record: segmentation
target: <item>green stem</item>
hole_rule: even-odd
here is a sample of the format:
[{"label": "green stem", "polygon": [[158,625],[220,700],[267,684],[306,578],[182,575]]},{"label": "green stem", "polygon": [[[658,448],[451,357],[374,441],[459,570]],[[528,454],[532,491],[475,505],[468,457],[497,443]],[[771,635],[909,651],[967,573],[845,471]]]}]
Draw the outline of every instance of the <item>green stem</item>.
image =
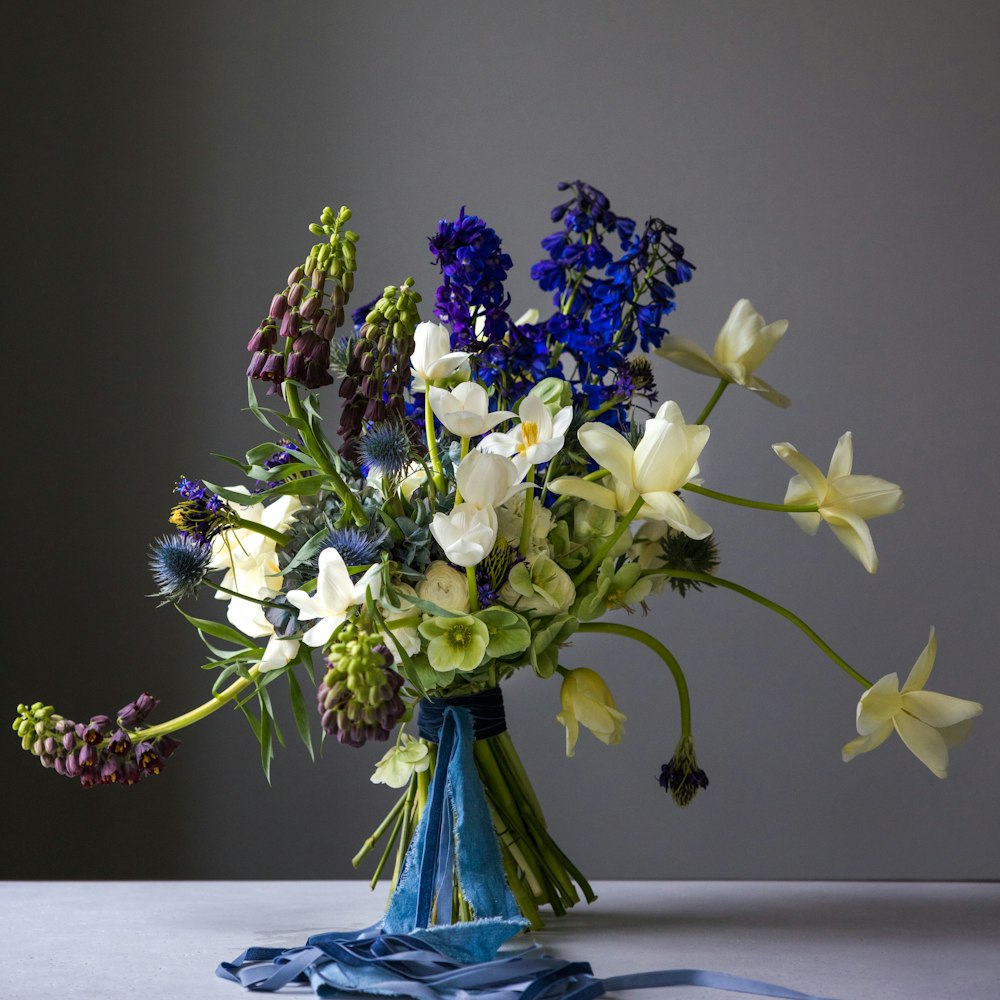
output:
[{"label": "green stem", "polygon": [[286,545],[290,540],[290,536],[284,533],[255,521],[248,520],[235,516],[232,527],[250,530],[263,535],[273,540],[279,545]]},{"label": "green stem", "polygon": [[326,452],[313,432],[303,411],[296,386],[287,379],[283,384],[284,397],[289,409],[289,414],[299,423],[302,436],[312,456],[330,481],[336,494],[344,505],[345,511],[358,526],[366,525],[367,520],[359,503],[330,460]]},{"label": "green stem", "polygon": [[247,677],[241,677],[223,691],[204,704],[182,715],[150,727],[129,734],[133,739],[146,740],[170,733],[194,724],[209,716],[224,705],[230,702],[249,685],[254,682],[259,672],[259,664],[255,664],[248,672]]},{"label": "green stem", "polygon": [[721,379],[719,385],[708,402],[698,418],[694,423],[697,425],[704,424],[710,414],[718,402],[729,383],[727,379]]},{"label": "green stem", "polygon": [[469,595],[470,610],[474,612],[480,610],[480,606],[478,596],[478,590],[475,571],[475,568],[467,565],[466,570],[467,583]]},{"label": "green stem", "polygon": [[644,503],[641,494],[619,523],[615,530],[598,552],[573,579],[573,585],[577,588],[589,577],[594,570],[598,568],[624,532],[637,515]]},{"label": "green stem", "polygon": [[690,697],[685,676],[676,658],[663,643],[639,629],[618,623],[604,622],[582,623],[579,628],[580,632],[612,634],[630,638],[646,646],[663,660],[672,674],[678,693],[681,720],[681,736],[691,737],[691,720]]},{"label": "green stem", "polygon": [[[785,618],[801,631],[847,674],[866,688],[872,687],[871,683],[840,656],[802,619],[788,609],[748,588],[731,581],[709,574],[697,572],[664,568],[646,571],[642,574],[644,577],[658,574],[680,579],[688,579],[731,590],[771,610]],[[582,631],[586,626],[580,626]]]},{"label": "green stem", "polygon": [[525,481],[531,486],[524,494],[524,506],[519,548],[522,556],[527,556],[530,543],[534,502],[535,467],[531,465],[528,470]]},{"label": "green stem", "polygon": [[793,513],[817,513],[819,508],[817,504],[778,504],[751,500],[720,492],[692,483],[686,483],[682,489],[731,504],[763,510]]},{"label": "green stem", "polygon": [[394,821],[406,802],[407,796],[404,792],[383,820],[370,836],[366,839],[361,848],[352,860],[352,866],[357,869],[366,855],[372,850]]},{"label": "green stem", "polygon": [[446,483],[440,459],[434,427],[434,416],[430,401],[429,391],[431,387],[429,382],[425,386],[425,428],[428,454],[431,460],[433,472],[433,479],[436,489],[442,493],[446,492]]}]

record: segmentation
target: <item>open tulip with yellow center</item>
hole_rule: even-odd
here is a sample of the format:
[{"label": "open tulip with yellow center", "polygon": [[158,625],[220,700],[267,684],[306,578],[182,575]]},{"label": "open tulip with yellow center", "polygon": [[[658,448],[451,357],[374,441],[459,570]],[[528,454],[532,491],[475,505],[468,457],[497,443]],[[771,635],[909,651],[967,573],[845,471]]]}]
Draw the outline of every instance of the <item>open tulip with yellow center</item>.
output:
[{"label": "open tulip with yellow center", "polygon": [[618,710],[610,690],[600,674],[587,668],[561,669],[563,680],[560,697],[562,709],[556,718],[566,729],[566,756],[574,757],[580,724],[588,729],[600,740],[609,746],[620,743],[624,733],[624,723],[628,718]]},{"label": "open tulip with yellow center", "polygon": [[711,527],[687,507],[675,493],[699,472],[698,458],[709,438],[709,428],[702,425],[687,425],[677,404],[669,400],[661,406],[654,417],[645,421],[643,437],[634,450],[623,435],[601,423],[590,423],[581,428],[578,434],[580,444],[602,468],[611,472],[609,479],[596,482],[574,477],[559,477],[548,486],[552,492],[579,497],[601,507],[623,513],[629,512],[641,496],[643,503],[636,516],[645,519],[663,521],[692,538],[701,539],[711,534]]},{"label": "open tulip with yellow center", "polygon": [[827,522],[837,537],[871,574],[877,570],[878,561],[867,520],[897,511],[903,507],[902,489],[895,484],[873,476],[852,474],[853,456],[852,434],[848,431],[838,441],[826,476],[809,460],[787,442],[772,445],[776,454],[798,473],[789,482],[784,502],[793,505],[818,504],[817,513],[793,513],[789,514],[807,534],[815,534],[822,520]]},{"label": "open tulip with yellow center", "polygon": [[981,714],[983,709],[980,703],[924,690],[936,658],[936,637],[932,627],[928,643],[916,661],[901,690],[896,672],[884,676],[865,692],[858,703],[856,723],[860,736],[843,747],[843,760],[849,761],[859,754],[875,749],[895,730],[908,748],[939,778],[947,777],[948,749],[965,739],[973,718]]},{"label": "open tulip with yellow center", "polygon": [[559,408],[554,417],[541,397],[529,393],[521,402],[518,412],[519,424],[508,433],[495,432],[480,443],[481,450],[510,457],[522,478],[527,472],[529,467],[549,462],[564,446],[566,433],[572,420],[572,405]]}]

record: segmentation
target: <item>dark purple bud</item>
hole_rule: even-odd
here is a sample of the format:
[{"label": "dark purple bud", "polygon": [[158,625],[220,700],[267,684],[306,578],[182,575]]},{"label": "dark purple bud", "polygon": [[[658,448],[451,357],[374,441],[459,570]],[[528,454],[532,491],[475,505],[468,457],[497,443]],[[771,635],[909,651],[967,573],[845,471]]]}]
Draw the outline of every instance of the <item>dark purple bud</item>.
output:
[{"label": "dark purple bud", "polygon": [[252,352],[263,351],[269,351],[274,347],[277,337],[277,333],[274,326],[268,326],[263,328],[259,328],[250,339],[247,346],[247,350]]},{"label": "dark purple bud", "polygon": [[353,349],[353,357],[359,361],[369,349],[371,344],[364,338],[358,340]]},{"label": "dark purple bud", "polygon": [[55,739],[49,735],[43,742],[43,752],[50,756],[56,753],[56,749],[57,745]]},{"label": "dark purple bud", "polygon": [[331,298],[332,302],[335,307],[344,305],[346,301],[345,291],[341,285],[337,285],[333,290],[331,294]]},{"label": "dark purple bud", "polygon": [[326,275],[325,271],[319,268],[313,270],[311,277],[311,282],[312,288],[318,291],[322,291],[325,285]]},{"label": "dark purple bud", "polygon": [[112,736],[109,742],[108,749],[112,754],[122,755],[126,754],[132,747],[132,742],[128,735],[122,730],[118,729]]},{"label": "dark purple bud", "polygon": [[357,391],[358,387],[357,379],[351,376],[345,376],[341,382],[339,389],[339,396],[346,399],[354,396]]},{"label": "dark purple bud", "polygon": [[319,314],[321,303],[320,299],[318,295],[311,295],[306,300],[301,310],[301,315],[304,320],[310,321]]},{"label": "dark purple bud", "polygon": [[91,718],[90,723],[86,728],[83,737],[86,743],[93,745],[101,741],[110,731],[113,725],[112,719],[105,715],[99,715]]},{"label": "dark purple bud", "polygon": [[79,776],[81,785],[85,788],[91,788],[97,786],[100,782],[100,777],[96,770],[83,770]]},{"label": "dark purple bud", "polygon": [[302,267],[298,266],[289,273],[287,283],[290,287],[294,285],[302,279],[304,272]]},{"label": "dark purple bud", "polygon": [[82,723],[76,723],[74,729],[76,736],[82,740],[87,729],[86,725]]},{"label": "dark purple bud", "polygon": [[290,310],[282,319],[280,333],[284,338],[298,336],[300,324],[300,317],[298,313]]},{"label": "dark purple bud", "polygon": [[298,306],[302,299],[305,289],[301,284],[293,283],[287,295],[287,301],[289,306],[294,308]]},{"label": "dark purple bud", "polygon": [[62,738],[62,746],[68,751],[74,750],[77,742],[75,734],[67,731]]},{"label": "dark purple bud", "polygon": [[314,329],[315,335],[321,339],[330,340],[335,332],[334,324],[330,320],[328,313],[322,313],[317,321]]},{"label": "dark purple bud", "polygon": [[49,769],[53,768],[55,759],[52,755],[44,753],[40,755],[39,759],[42,766]]},{"label": "dark purple bud", "polygon": [[152,742],[148,741],[143,741],[135,747],[135,760],[140,770],[145,774],[159,774],[162,766],[162,762]]},{"label": "dark purple bud", "polygon": [[148,692],[143,692],[134,702],[140,717],[138,721],[144,721],[147,716],[159,705],[160,701]]},{"label": "dark purple bud", "polygon": [[68,776],[64,759],[60,757],[56,757],[54,763],[54,770],[62,776]]},{"label": "dark purple bud", "polygon": [[100,780],[102,784],[111,784],[119,781],[121,766],[119,761],[112,757],[105,760],[100,769]]},{"label": "dark purple bud", "polygon": [[98,754],[91,745],[84,744],[79,751],[77,755],[77,759],[81,770],[85,770],[94,767],[98,760]]},{"label": "dark purple bud", "polygon": [[344,324],[345,318],[345,309],[341,306],[337,306],[333,314],[333,320],[336,327],[338,328]]},{"label": "dark purple bud", "polygon": [[329,367],[330,353],[330,345],[328,341],[315,339],[313,344],[306,354],[308,360],[320,366],[325,369]]},{"label": "dark purple bud", "polygon": [[284,294],[278,294],[273,297],[269,312],[269,316],[276,320],[281,319],[285,314],[288,308],[288,300]]},{"label": "dark purple bud", "polygon": [[305,375],[301,383],[308,389],[317,389],[332,384],[334,380],[328,369],[328,366],[317,364],[313,362],[307,362]]},{"label": "dark purple bud", "polygon": [[305,370],[305,359],[303,355],[293,351],[289,356],[286,368],[286,378],[300,382],[304,382]]},{"label": "dark purple bud", "polygon": [[76,777],[80,771],[80,767],[77,753],[69,753],[65,760],[65,766],[66,774],[71,777]]},{"label": "dark purple bud", "polygon": [[386,409],[385,404],[381,398],[376,398],[369,401],[366,407],[364,419],[370,422],[380,422],[386,419]]},{"label": "dark purple bud", "polygon": [[270,354],[260,376],[261,380],[279,383],[284,380],[284,357],[280,354]]},{"label": "dark purple bud", "polygon": [[262,351],[253,356],[246,372],[247,377],[254,379],[260,379],[268,358],[272,355]]},{"label": "dark purple bud", "polygon": [[366,376],[361,382],[360,392],[365,398],[370,398],[376,395],[380,388],[379,383],[370,376]]},{"label": "dark purple bud", "polygon": [[163,735],[156,740],[156,749],[162,760],[169,759],[181,744],[181,742],[169,735]]},{"label": "dark purple bud", "polygon": [[129,758],[122,764],[121,778],[121,782],[127,785],[135,785],[141,778],[141,773],[133,759]]}]

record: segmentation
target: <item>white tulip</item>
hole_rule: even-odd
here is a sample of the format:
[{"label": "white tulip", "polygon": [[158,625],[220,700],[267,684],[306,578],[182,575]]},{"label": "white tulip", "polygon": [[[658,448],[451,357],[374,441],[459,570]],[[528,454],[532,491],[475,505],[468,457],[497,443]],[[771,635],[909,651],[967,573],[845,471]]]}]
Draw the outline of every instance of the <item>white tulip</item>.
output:
[{"label": "white tulip", "polygon": [[313,647],[324,647],[338,626],[347,619],[352,609],[365,601],[369,589],[374,599],[379,595],[381,565],[371,566],[357,582],[352,581],[343,558],[335,548],[327,548],[321,551],[318,562],[319,572],[315,596],[299,589],[290,591],[287,596],[290,603],[300,611],[299,617],[304,620],[320,619],[303,636],[302,641]]},{"label": "white tulip", "polygon": [[852,474],[853,456],[852,434],[848,431],[838,441],[826,476],[809,460],[788,443],[779,443],[772,446],[776,454],[798,473],[789,482],[784,502],[789,505],[817,504],[819,511],[789,514],[807,534],[815,534],[822,520],[826,521],[840,541],[871,574],[877,570],[878,561],[867,520],[897,511],[903,507],[903,495],[900,486],[876,477]]},{"label": "white tulip", "polygon": [[473,450],[461,462],[456,470],[456,482],[463,501],[478,508],[495,508],[500,506],[521,490],[529,488],[527,484],[520,482],[523,475],[509,458],[500,455]]},{"label": "white tulip", "polygon": [[669,336],[654,352],[688,369],[724,380],[754,391],[773,404],[783,407],[789,406],[790,400],[754,374],[787,330],[788,323],[784,320],[766,324],[748,299],[741,299],[734,306],[716,341],[713,356],[709,356],[699,345],[683,337]]},{"label": "white tulip", "polygon": [[441,547],[450,562],[465,567],[478,565],[493,549],[497,535],[497,513],[491,508],[481,508],[465,503],[459,503],[450,514],[435,513],[430,529],[433,536]]},{"label": "white tulip", "polygon": [[485,452],[511,457],[522,477],[526,474],[528,467],[549,462],[565,445],[565,434],[572,420],[572,406],[561,407],[554,418],[540,397],[529,394],[522,399],[518,412],[519,424],[509,433],[494,433],[480,442],[479,448]]},{"label": "white tulip", "polygon": [[709,437],[709,428],[702,425],[687,425],[676,402],[668,401],[662,405],[655,416],[645,422],[643,437],[634,450],[623,436],[604,424],[590,423],[580,429],[578,436],[581,445],[601,467],[611,472],[610,486],[574,477],[560,477],[548,486],[554,492],[579,497],[604,508],[627,513],[641,495],[644,502],[637,514],[639,518],[662,521],[691,538],[698,539],[707,537],[713,529],[694,513],[675,495],[676,491],[698,474],[698,458]]},{"label": "white tulip", "polygon": [[857,707],[856,724],[860,736],[843,747],[842,756],[846,762],[881,745],[895,729],[909,750],[939,778],[947,777],[948,749],[965,739],[972,719],[984,711],[979,703],[924,690],[936,658],[936,636],[932,627],[928,643],[916,661],[901,690],[896,672],[884,676],[862,695]]},{"label": "white tulip", "polygon": [[435,387],[429,388],[430,404],[436,417],[448,431],[459,437],[471,438],[485,434],[502,421],[513,418],[515,414],[509,411],[489,411],[489,396],[485,388],[476,382],[464,382],[451,390]]},{"label": "white tulip", "polygon": [[449,332],[444,326],[430,322],[419,323],[414,332],[414,349],[411,355],[411,372],[415,381],[413,387],[415,391],[423,391],[425,384],[451,376],[462,367],[469,357],[468,352],[451,352]]}]

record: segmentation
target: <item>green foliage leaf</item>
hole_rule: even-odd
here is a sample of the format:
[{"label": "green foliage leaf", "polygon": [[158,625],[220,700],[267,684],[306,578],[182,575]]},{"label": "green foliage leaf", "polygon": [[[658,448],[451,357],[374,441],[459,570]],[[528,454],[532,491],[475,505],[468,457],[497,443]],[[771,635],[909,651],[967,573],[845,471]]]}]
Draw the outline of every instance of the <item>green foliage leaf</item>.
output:
[{"label": "green foliage leaf", "polygon": [[230,626],[209,620],[197,618],[189,615],[178,607],[177,609],[188,622],[201,632],[233,643],[243,649],[260,650],[255,644],[240,632]]},{"label": "green foliage leaf", "polygon": [[289,694],[292,711],[298,733],[312,760],[316,760],[312,740],[312,734],[309,722],[309,716],[302,690],[293,670],[286,670],[289,686]]},{"label": "green foliage leaf", "polygon": [[281,417],[280,413],[272,409],[260,407],[257,399],[253,379],[247,379],[248,401],[248,409],[255,417],[260,422],[275,434],[280,434],[280,432],[268,419],[266,414]]},{"label": "green foliage leaf", "polygon": [[322,549],[324,543],[329,533],[328,529],[324,527],[318,531],[305,542],[291,561],[283,568],[282,572],[287,574],[303,563],[309,560]]},{"label": "green foliage leaf", "polygon": [[245,475],[250,467],[247,464],[235,458],[218,453],[210,453],[212,457],[219,459],[236,467]]}]

